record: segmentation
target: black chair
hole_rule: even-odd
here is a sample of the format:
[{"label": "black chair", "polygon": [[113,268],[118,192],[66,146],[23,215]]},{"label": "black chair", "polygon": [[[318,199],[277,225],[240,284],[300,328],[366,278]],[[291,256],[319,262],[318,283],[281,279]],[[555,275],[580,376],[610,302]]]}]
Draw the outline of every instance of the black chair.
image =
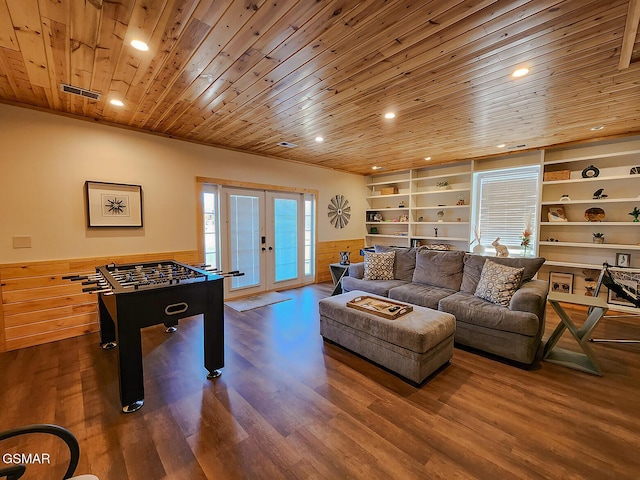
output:
[{"label": "black chair", "polygon": [[[64,441],[68,447],[70,452],[70,456],[69,465],[62,479],[71,479],[77,467],[79,459],[80,453],[78,441],[72,433],[63,427],[51,424],[35,424],[27,426],[15,428],[4,432],[0,432],[0,441],[14,437],[27,434],[38,433],[50,434],[58,437]],[[23,476],[27,467],[23,464],[18,464],[0,469],[0,478],[5,478],[8,480],[17,480]],[[94,476],[83,476],[74,478],[98,478]]]},{"label": "black chair", "polygon": [[[638,287],[640,283],[640,269],[625,267],[614,267],[605,262],[598,279],[594,292],[594,296],[598,296],[602,286],[606,287],[620,298],[626,300],[631,308],[640,309],[640,295]],[[589,339],[593,342],[603,342],[618,343],[639,344],[640,340],[634,339],[601,339]],[[603,316],[603,319],[610,318],[640,318],[640,311],[638,313],[632,312],[627,314],[609,315]]]}]

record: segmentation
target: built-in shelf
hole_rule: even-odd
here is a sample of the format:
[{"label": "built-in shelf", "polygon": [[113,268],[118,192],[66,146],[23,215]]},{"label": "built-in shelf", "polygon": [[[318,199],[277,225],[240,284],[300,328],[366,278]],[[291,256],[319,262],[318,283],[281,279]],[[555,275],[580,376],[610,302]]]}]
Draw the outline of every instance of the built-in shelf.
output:
[{"label": "built-in shelf", "polygon": [[378,226],[379,225],[407,225],[410,223],[409,222],[389,221],[384,221],[380,222],[364,222],[368,225],[374,225]]},{"label": "built-in shelf", "polygon": [[635,226],[640,227],[640,223],[627,221],[625,222],[609,222],[605,221],[599,222],[589,222],[586,221],[582,222],[540,222],[540,225],[545,226],[590,226],[594,227],[603,226]]},{"label": "built-in shelf", "polygon": [[446,189],[434,190],[418,192],[411,193],[412,196],[418,196],[438,194],[439,195],[445,193],[449,193],[470,192],[470,188],[458,188],[456,189]]},{"label": "built-in shelf", "polygon": [[413,239],[424,240],[450,241],[467,242],[470,240],[467,238],[459,237],[431,236],[421,236],[415,235],[417,236],[412,236]]},{"label": "built-in shelf", "polygon": [[413,211],[418,210],[431,210],[452,209],[467,209],[471,206],[467,205],[441,205],[437,206],[425,206],[411,207],[412,212]]},{"label": "built-in shelf", "polygon": [[554,266],[571,268],[588,269],[598,270],[602,268],[602,265],[586,263],[570,262],[555,261],[551,261],[547,260],[543,265],[550,266]]},{"label": "built-in shelf", "polygon": [[541,246],[557,246],[564,247],[587,248],[607,249],[628,250],[640,250],[640,245],[630,244],[610,244],[606,243],[600,244],[591,243],[571,242],[562,242],[540,241],[539,244]]},{"label": "built-in shelf", "polygon": [[366,235],[372,237],[391,238],[407,238],[408,235],[403,235],[383,234],[372,234],[370,233]]},{"label": "built-in shelf", "polygon": [[407,198],[411,194],[407,193],[398,193],[396,194],[378,195],[374,195],[368,196],[365,198],[369,200],[373,199],[377,199],[394,198],[403,197]]},{"label": "built-in shelf", "polygon": [[601,203],[621,203],[636,202],[640,203],[640,198],[605,198],[603,199],[585,199],[565,201],[542,201],[540,205],[557,205],[586,204],[593,205]]},{"label": "built-in shelf", "polygon": [[[613,263],[617,252],[640,252],[640,222],[633,222],[631,216],[627,215],[635,206],[640,206],[640,175],[630,173],[632,169],[640,164],[640,142],[638,138],[628,140],[604,142],[549,149],[545,150],[542,157],[544,173],[568,171],[569,178],[543,181],[541,187],[541,216],[537,230],[539,255],[546,258],[545,266],[554,269],[574,269],[577,285],[584,285],[584,274],[578,270],[587,269],[601,270],[603,262]],[[557,222],[547,222],[547,211],[553,206],[564,208],[567,219],[579,221]],[[606,220],[599,222],[586,221],[584,209],[601,206],[606,212]],[[593,232],[602,232],[609,243],[598,244],[591,242]],[[583,177],[583,171],[591,166],[598,170],[596,177]],[[631,254],[632,267],[640,265],[640,255]],[[606,198],[592,198],[601,187]],[[567,195],[572,200],[560,201],[562,195]],[[552,237],[561,241],[546,241]]]},{"label": "built-in shelf", "polygon": [[[589,155],[580,156],[567,159],[551,160],[545,161],[545,165],[555,165],[568,163],[568,164],[576,162],[587,161],[594,161],[599,159],[603,159],[612,158],[631,155],[640,154],[640,149],[630,149],[632,150],[617,151],[599,154]],[[633,163],[631,160],[629,163]]]},{"label": "built-in shelf", "polygon": [[[382,172],[373,174],[367,184],[369,195],[365,197],[368,204],[366,209],[367,219],[372,220],[371,213],[378,213],[388,218],[386,212],[398,218],[408,215],[408,222],[365,222],[367,229],[376,226],[381,233],[365,235],[365,244],[370,247],[374,242],[384,244],[383,240],[404,238],[407,246],[413,245],[415,241],[433,242],[448,241],[455,242],[459,249],[469,250],[470,209],[469,205],[453,205],[457,199],[469,198],[472,180],[473,161],[452,165],[429,166],[404,172]],[[407,235],[389,235],[390,229],[384,225],[396,225],[407,230]],[[381,189],[386,186],[399,187],[399,192],[382,196]],[[386,208],[385,200],[396,203],[404,201],[405,207]],[[435,212],[446,211],[449,222],[439,221]],[[443,236],[427,235],[433,228],[443,227],[439,232]],[[448,180],[449,188],[438,188],[436,183]],[[436,204],[422,207],[422,203]],[[437,205],[438,203],[448,203],[452,205]]]},{"label": "built-in shelf", "polygon": [[433,222],[427,221],[419,221],[414,223],[416,224],[414,225],[469,225],[469,222],[446,221],[442,222],[434,221]]}]

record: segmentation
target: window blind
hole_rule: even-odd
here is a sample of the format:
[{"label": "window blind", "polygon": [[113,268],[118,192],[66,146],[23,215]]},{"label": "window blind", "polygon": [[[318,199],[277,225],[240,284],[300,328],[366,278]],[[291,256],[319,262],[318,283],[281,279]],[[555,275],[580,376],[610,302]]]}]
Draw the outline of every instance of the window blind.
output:
[{"label": "window blind", "polygon": [[507,246],[513,253],[521,251],[521,240],[523,232],[529,221],[532,233],[528,251],[535,252],[536,238],[533,231],[537,215],[538,196],[539,166],[524,167],[475,173],[476,188],[478,193],[479,206],[476,215],[475,223],[478,227],[481,235],[481,244],[488,248],[496,238],[500,237],[500,243]]}]

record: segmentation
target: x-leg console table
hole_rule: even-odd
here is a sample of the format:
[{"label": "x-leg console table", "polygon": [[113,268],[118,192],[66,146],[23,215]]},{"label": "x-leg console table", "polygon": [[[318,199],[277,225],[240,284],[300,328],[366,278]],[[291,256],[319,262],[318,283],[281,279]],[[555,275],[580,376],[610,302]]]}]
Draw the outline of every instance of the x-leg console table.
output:
[{"label": "x-leg console table", "polygon": [[[601,375],[601,369],[600,364],[589,342],[589,337],[601,319],[608,310],[608,306],[605,300],[601,298],[551,292],[548,296],[548,300],[552,307],[559,316],[561,321],[547,341],[544,350],[543,359],[547,361],[596,375]],[[560,303],[566,303],[588,307],[590,312],[580,329],[576,326]],[[560,348],[555,346],[566,328],[570,332],[584,353],[575,352]]]}]

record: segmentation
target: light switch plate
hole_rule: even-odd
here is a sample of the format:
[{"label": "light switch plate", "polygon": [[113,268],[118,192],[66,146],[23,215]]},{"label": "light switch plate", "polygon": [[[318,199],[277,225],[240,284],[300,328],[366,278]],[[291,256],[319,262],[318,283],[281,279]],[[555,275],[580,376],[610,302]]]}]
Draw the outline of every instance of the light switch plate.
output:
[{"label": "light switch plate", "polygon": [[13,247],[14,249],[21,248],[31,248],[31,236],[13,236]]}]

